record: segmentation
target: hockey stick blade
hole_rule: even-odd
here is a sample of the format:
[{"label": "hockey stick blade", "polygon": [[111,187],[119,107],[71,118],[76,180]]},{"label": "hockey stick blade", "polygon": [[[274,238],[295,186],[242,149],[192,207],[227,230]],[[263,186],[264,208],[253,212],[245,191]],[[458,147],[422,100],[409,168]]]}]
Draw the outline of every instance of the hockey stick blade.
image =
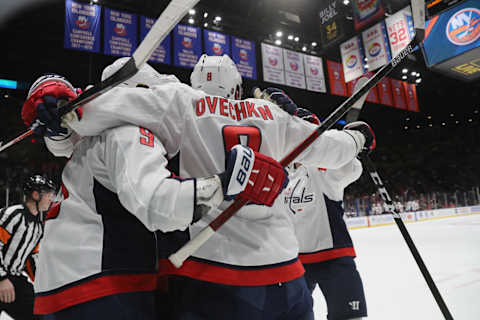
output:
[{"label": "hockey stick blade", "polygon": [[[172,0],[154,24],[144,39],[128,61],[115,73],[105,80],[98,83],[85,91],[77,97],[64,105],[59,110],[60,117],[74,110],[80,106],[87,103],[133,76],[151,56],[153,52],[175,26],[187,13],[191,9],[200,1],[198,0]],[[19,136],[0,148],[0,152],[14,144],[22,140],[33,133],[32,129]]]},{"label": "hockey stick blade", "polygon": [[[280,161],[280,164],[285,167],[289,164],[302,152],[307,148],[324,132],[333,126],[339,120],[371,89],[378,84],[380,80],[392,71],[408,54],[412,53],[414,48],[422,42],[424,38],[424,27],[425,18],[421,19],[421,15],[418,11],[425,13],[425,0],[412,0],[412,10],[418,10],[413,16],[414,18],[415,36],[403,50],[388,64],[379,69],[376,74],[365,83],[361,88],[345,101],[318,126],[316,130],[299,145]],[[178,269],[182,265],[184,261],[209,239],[209,237],[243,206],[248,201],[237,200],[218,216],[205,228],[200,232],[199,236],[193,238],[175,253],[170,255],[169,259]],[[195,244],[190,243],[194,240]]]}]

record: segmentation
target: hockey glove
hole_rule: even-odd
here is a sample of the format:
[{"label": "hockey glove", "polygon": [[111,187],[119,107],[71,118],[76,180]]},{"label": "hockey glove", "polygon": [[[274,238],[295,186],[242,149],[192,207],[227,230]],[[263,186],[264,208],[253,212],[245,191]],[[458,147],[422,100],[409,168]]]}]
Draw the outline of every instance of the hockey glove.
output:
[{"label": "hockey glove", "polygon": [[[353,137],[357,146],[357,155],[360,157],[370,153],[376,146],[376,140],[374,132],[368,124],[362,121],[358,121],[347,124],[344,128],[344,131],[349,134]],[[360,132],[361,136],[358,136]]]},{"label": "hockey glove", "polygon": [[[62,120],[59,115],[58,108],[61,104],[77,97],[78,92],[64,77],[53,74],[49,74],[43,76],[36,80],[30,89],[26,100],[22,108],[22,118],[25,124],[29,126],[38,134],[42,136],[68,136],[69,132],[68,128],[62,125]],[[79,107],[73,112],[76,118],[80,120],[82,111]]]},{"label": "hockey glove", "polygon": [[293,116],[297,110],[297,106],[283,90],[276,88],[270,87],[262,91],[258,88],[253,88],[253,96],[256,98],[263,99],[267,100],[276,104],[285,111]]},{"label": "hockey glove", "polygon": [[296,116],[304,120],[314,124],[316,125],[320,125],[320,121],[316,115],[307,109],[301,108],[299,107],[295,113],[295,117]]}]

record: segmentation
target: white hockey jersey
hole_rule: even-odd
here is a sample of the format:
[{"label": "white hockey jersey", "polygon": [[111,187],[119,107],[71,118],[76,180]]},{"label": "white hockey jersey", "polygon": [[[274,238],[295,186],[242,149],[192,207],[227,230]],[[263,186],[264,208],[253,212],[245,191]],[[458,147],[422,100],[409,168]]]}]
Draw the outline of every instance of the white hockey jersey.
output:
[{"label": "white hockey jersey", "polygon": [[[237,143],[247,144],[253,149],[279,160],[311,134],[315,126],[300,119],[292,117],[277,106],[265,100],[251,99],[240,101],[211,96],[182,84],[167,84],[149,89],[133,88],[116,88],[85,106],[81,122],[71,123],[71,127],[81,135],[95,135],[108,128],[130,123],[147,128],[160,139],[170,158],[179,153],[181,178],[209,176],[224,171],[225,151]],[[178,270],[166,261],[161,267],[168,273],[175,273],[206,281],[237,285],[264,285],[292,280],[302,275],[304,271],[298,259],[298,246],[290,215],[275,204],[273,208],[251,205],[244,207],[229,221]],[[340,168],[355,156],[356,148],[353,138],[344,132],[332,130],[322,135],[311,147],[300,155],[300,161],[327,168]],[[201,220],[189,228],[190,235],[195,236],[218,212]],[[139,159],[138,166],[143,162]]]},{"label": "white hockey jersey", "polygon": [[36,314],[49,314],[76,304],[113,294],[132,291],[155,290],[158,269],[157,240],[152,230],[170,231],[180,229],[185,230],[192,220],[194,204],[194,180],[182,181],[170,178],[170,173],[165,167],[167,161],[163,146],[148,130],[134,126],[121,126],[94,137],[85,137],[76,144],[72,157],[66,165],[62,174],[62,186],[63,200],[50,210],[46,220],[44,237],[41,243],[36,280],[34,284],[36,296],[34,308]]},{"label": "white hockey jersey", "polygon": [[343,218],[344,213],[342,205],[345,188],[360,177],[362,172],[362,166],[359,160],[355,158],[339,169],[325,169],[309,165],[299,167],[294,172],[289,174],[290,181],[283,195],[283,203],[287,211],[293,216],[296,234],[299,244],[299,256],[302,263],[311,263],[324,261],[345,256],[355,256],[353,244]]}]

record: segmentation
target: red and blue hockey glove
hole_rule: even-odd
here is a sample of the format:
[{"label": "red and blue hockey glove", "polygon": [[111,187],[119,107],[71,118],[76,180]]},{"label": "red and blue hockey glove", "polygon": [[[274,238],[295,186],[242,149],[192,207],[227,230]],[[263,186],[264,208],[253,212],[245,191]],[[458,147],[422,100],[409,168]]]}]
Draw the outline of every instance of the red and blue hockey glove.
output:
[{"label": "red and blue hockey glove", "polygon": [[320,121],[316,115],[307,109],[301,108],[299,107],[295,113],[294,115],[304,120],[314,124],[316,125],[320,125]]},{"label": "red and blue hockey glove", "polygon": [[[26,100],[22,108],[22,119],[27,126],[31,126],[35,133],[44,136],[65,136],[69,135],[69,131],[67,127],[62,126],[62,121],[58,111],[59,104],[63,101],[68,101],[76,98],[79,92],[63,77],[55,74],[49,74],[43,76],[36,80],[30,89]],[[76,118],[80,120],[82,112],[80,107],[74,111]]]}]

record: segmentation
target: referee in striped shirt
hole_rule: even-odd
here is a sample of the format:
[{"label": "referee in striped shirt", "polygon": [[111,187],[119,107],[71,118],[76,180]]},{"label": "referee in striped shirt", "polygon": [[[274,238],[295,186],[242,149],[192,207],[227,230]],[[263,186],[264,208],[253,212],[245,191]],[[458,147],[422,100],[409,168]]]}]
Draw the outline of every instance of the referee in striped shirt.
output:
[{"label": "referee in striped shirt", "polygon": [[15,205],[0,210],[0,312],[5,311],[16,320],[33,319],[33,303],[34,297],[33,286],[27,278],[27,273],[33,281],[35,262],[38,251],[38,246],[43,233],[43,226],[42,217],[49,209],[56,188],[50,180],[40,175],[34,175],[26,179],[24,186],[24,192],[26,199],[23,204]]}]

